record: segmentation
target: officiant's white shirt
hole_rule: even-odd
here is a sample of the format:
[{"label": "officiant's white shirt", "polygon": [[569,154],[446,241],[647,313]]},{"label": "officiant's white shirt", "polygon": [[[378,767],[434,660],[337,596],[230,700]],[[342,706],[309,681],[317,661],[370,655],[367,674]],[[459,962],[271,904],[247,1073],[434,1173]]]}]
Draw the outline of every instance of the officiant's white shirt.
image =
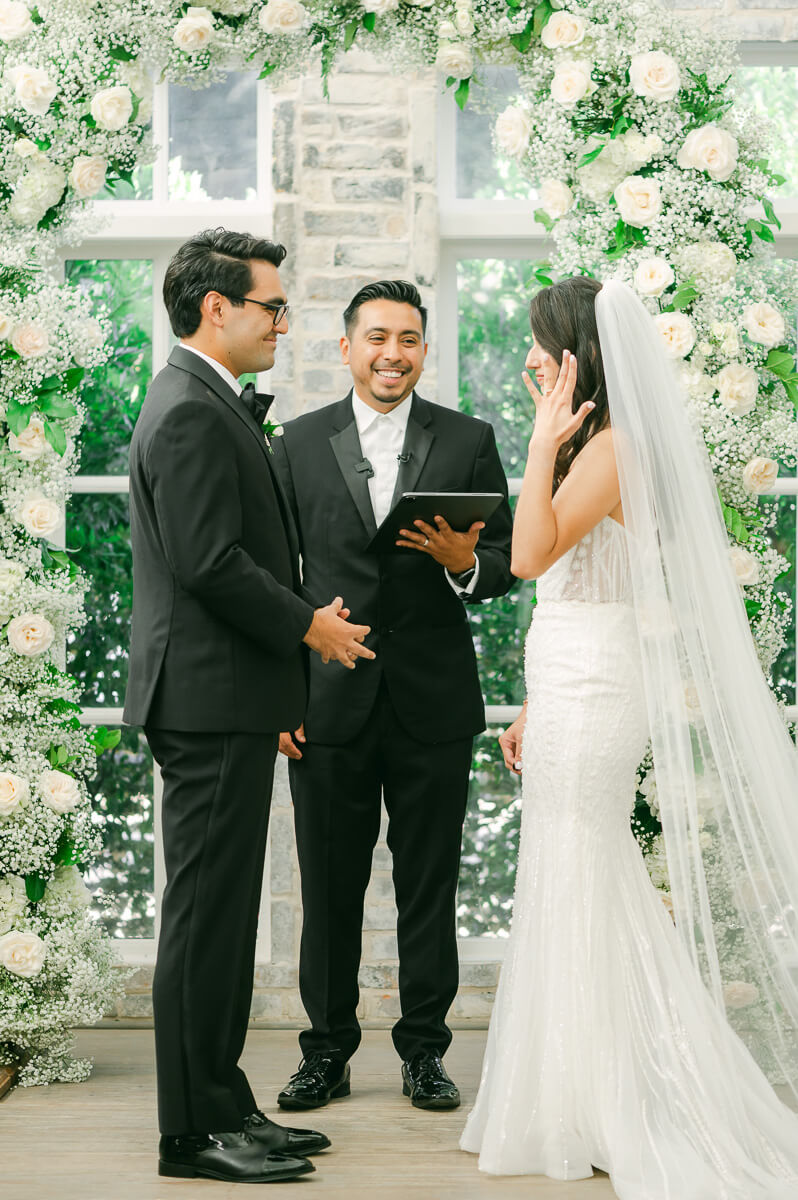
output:
[{"label": "officiant's white shirt", "polygon": [[179,342],[180,346],[196,355],[209,364],[232,389],[236,395],[240,395],[243,389],[239,382],[228,369],[223,364],[191,345],[184,342]]},{"label": "officiant's white shirt", "polygon": [[[389,513],[399,470],[399,456],[403,450],[413,393],[387,413],[381,413],[364,402],[353,389],[353,409],[363,456],[370,463],[373,473],[368,482],[370,496],[376,522],[378,527]],[[473,574],[466,586],[461,586],[447,570],[446,577],[456,592],[462,596],[471,594],[476,586],[479,574],[479,558],[475,555],[476,563]]]}]

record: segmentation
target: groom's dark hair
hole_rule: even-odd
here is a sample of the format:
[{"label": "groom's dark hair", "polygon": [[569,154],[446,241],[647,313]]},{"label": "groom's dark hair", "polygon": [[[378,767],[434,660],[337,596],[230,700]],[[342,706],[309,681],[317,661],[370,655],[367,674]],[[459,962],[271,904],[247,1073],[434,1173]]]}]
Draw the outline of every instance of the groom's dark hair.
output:
[{"label": "groom's dark hair", "polygon": [[169,263],[164,279],[163,296],[173,332],[178,337],[191,336],[200,325],[202,300],[209,291],[216,291],[230,299],[236,307],[242,303],[231,298],[244,296],[252,289],[253,283],[250,262],[254,260],[265,261],[279,268],[288,253],[283,245],[245,233],[234,232],[219,227],[199,232],[182,244]]},{"label": "groom's dark hair", "polygon": [[374,300],[385,299],[399,303],[405,303],[417,309],[421,318],[423,335],[426,336],[427,311],[422,302],[421,296],[415,284],[402,280],[382,280],[365,286],[353,297],[343,315],[346,336],[350,337],[355,327],[359,310],[364,304]]}]

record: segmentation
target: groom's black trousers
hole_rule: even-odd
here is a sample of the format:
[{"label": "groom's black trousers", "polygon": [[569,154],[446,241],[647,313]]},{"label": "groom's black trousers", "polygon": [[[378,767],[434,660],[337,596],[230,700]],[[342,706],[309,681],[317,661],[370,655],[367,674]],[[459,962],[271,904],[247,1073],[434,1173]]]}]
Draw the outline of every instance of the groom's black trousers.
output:
[{"label": "groom's black trousers", "polygon": [[153,990],[160,1130],[165,1134],[224,1132],[242,1129],[243,1119],[258,1107],[238,1060],[244,1047],[253,986],[256,935],[277,739],[277,734],[176,732],[146,727],[145,733],[163,776],[162,828],[167,881],[162,903],[160,932]]},{"label": "groom's black trousers", "polygon": [[392,1031],[395,1048],[405,1061],[421,1050],[447,1051],[452,1036],[444,1020],[458,988],[455,905],[472,748],[472,737],[429,745],[412,738],[400,724],[384,681],[366,726],[353,740],[342,745],[302,744],[303,760],[289,762],[303,900],[303,920],[299,977],[301,996],[312,1027],[299,1035],[303,1053],[319,1050],[349,1059],[359,1045],[361,1034],[356,1014],[365,890],[369,882],[373,850],[379,834],[382,792],[389,819],[387,841],[393,857],[393,880],[398,913],[399,988],[402,1016]]}]

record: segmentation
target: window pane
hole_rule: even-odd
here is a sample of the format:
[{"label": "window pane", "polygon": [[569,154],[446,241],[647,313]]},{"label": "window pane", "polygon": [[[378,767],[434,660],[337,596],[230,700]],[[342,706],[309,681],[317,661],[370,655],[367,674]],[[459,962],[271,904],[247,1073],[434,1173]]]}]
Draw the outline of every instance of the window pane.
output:
[{"label": "window pane", "polygon": [[138,165],[132,169],[130,181],[124,180],[116,180],[112,186],[106,185],[97,198],[103,200],[151,200],[153,196],[153,163]]},{"label": "window pane", "polygon": [[796,514],[797,501],[795,496],[783,495],[769,500],[763,497],[763,503],[776,508],[776,518],[770,534],[773,545],[790,563],[789,571],[777,580],[775,591],[790,604],[792,617],[787,643],[774,664],[773,679],[788,704],[794,705],[796,701]]},{"label": "window pane", "polygon": [[81,437],[81,474],[126,474],[128,469],[128,446],[143,398],[152,376],[152,262],[148,260],[122,259],[118,260],[74,260],[66,263],[66,279],[80,286],[111,319],[113,356],[103,367],[97,369],[81,396],[87,410],[87,419]]},{"label": "window pane", "polygon": [[[525,697],[524,664],[523,658],[526,635],[530,626],[535,602],[535,581],[517,581],[508,595],[493,599],[486,603],[466,606],[476,651],[483,694],[488,705],[507,704],[521,704]],[[512,496],[511,505],[514,511],[517,498]]]},{"label": "window pane", "polygon": [[457,917],[458,935],[462,937],[483,935],[506,936],[509,932],[519,839],[521,811],[520,780],[506,769],[496,740],[502,729],[491,727],[475,741],[468,806],[463,837],[463,852],[459,883]]},{"label": "window pane", "polygon": [[255,73],[232,73],[225,81],[197,90],[172,84],[169,89],[169,199],[174,200],[250,200],[256,197],[258,151],[257,142],[257,77]]},{"label": "window pane", "polygon": [[79,548],[78,560],[88,576],[89,585],[86,597],[88,624],[70,638],[68,649],[68,670],[81,681],[81,702],[87,706],[122,706],[127,678],[128,649],[132,608],[132,569],[127,495],[76,494],[70,498],[67,516],[67,546]]},{"label": "window pane", "polygon": [[740,98],[743,103],[750,104],[773,122],[775,129],[773,144],[768,156],[771,167],[778,173],[786,177],[785,193],[798,194],[798,142],[795,137],[795,130],[798,123],[798,66],[751,66],[742,68],[740,82]]},{"label": "window pane", "polygon": [[107,932],[113,937],[150,938],[154,936],[154,859],[153,772],[152,758],[142,731],[124,728],[119,746],[98,757],[98,773],[91,786],[96,824],[103,826],[103,854],[86,877],[95,897],[94,911]]},{"label": "window pane", "polygon": [[458,110],[456,120],[456,198],[489,199],[520,198],[530,201],[531,208],[535,207],[535,193],[529,180],[522,175],[515,161],[496,152],[493,145],[493,130],[497,114],[514,101],[519,93],[516,71],[511,68],[487,67],[480,72],[480,81],[484,85],[481,91],[472,91],[472,98],[464,111]]}]

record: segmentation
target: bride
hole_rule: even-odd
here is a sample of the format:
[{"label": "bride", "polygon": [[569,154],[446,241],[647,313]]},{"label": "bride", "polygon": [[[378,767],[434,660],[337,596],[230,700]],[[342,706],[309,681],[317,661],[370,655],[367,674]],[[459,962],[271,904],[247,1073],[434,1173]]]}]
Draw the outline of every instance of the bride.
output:
[{"label": "bride", "polygon": [[[479,1093],[460,1142],[486,1172],[578,1179],[606,1170],[620,1200],[794,1200],[798,1195],[798,1118],[776,1095],[766,1077],[798,1089],[798,804],[795,751],[756,660],[710,470],[650,315],[625,284],[575,277],[543,290],[531,303],[533,346],[526,361],[543,394],[524,376],[537,410],[513,535],[513,572],[538,580],[536,608],[526,647],[527,699],[523,713],[501,739],[508,767],[523,774],[522,830],[512,929],[490,1028]],[[653,886],[630,826],[637,768],[651,739],[674,917]]]}]

